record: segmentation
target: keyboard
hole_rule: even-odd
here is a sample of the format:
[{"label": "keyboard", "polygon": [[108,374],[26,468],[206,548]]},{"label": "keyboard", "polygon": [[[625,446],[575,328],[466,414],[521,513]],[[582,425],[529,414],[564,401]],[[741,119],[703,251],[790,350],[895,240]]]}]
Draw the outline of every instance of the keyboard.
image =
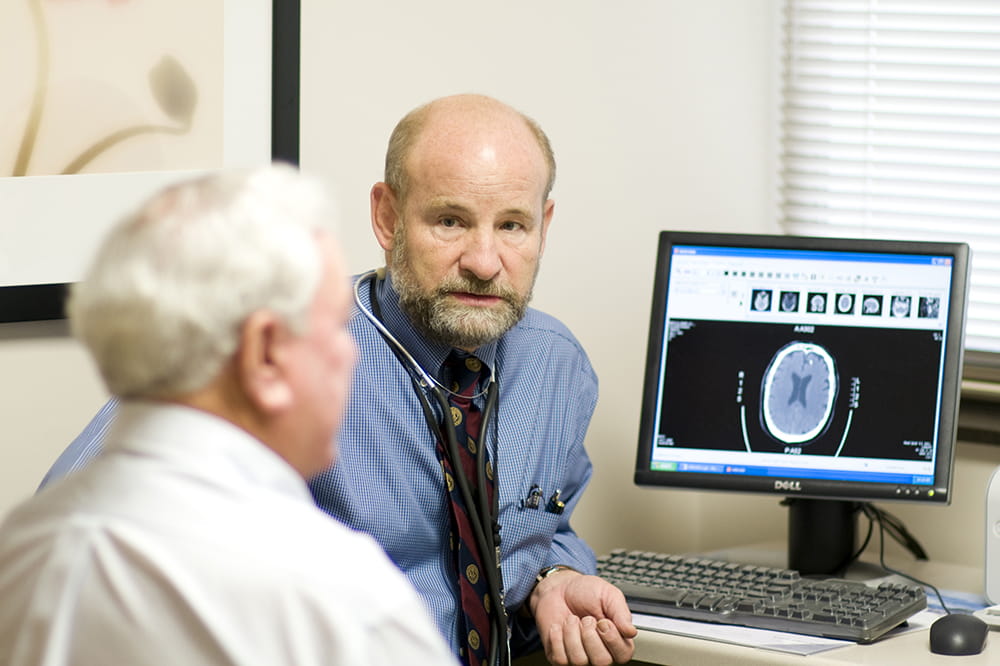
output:
[{"label": "keyboard", "polygon": [[832,578],[818,579],[804,578],[797,571],[696,557],[620,550],[598,558],[598,574],[619,588],[624,594],[632,611],[673,618],[742,626],[850,640],[860,643],[872,642],[927,606],[926,593],[921,586],[884,581],[876,587],[861,582]]}]

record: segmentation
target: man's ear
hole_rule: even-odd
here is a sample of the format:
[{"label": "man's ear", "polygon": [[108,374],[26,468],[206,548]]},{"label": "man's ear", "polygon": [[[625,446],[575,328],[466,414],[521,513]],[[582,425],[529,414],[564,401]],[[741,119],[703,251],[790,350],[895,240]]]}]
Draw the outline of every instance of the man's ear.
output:
[{"label": "man's ear", "polygon": [[257,410],[268,415],[283,411],[291,405],[294,399],[294,393],[288,381],[283,363],[284,347],[292,337],[286,326],[272,312],[258,311],[250,315],[243,325],[241,331],[241,344],[236,354],[240,383],[247,398]]},{"label": "man's ear", "polygon": [[544,252],[548,229],[553,216],[555,203],[553,199],[549,199],[544,202],[543,209],[539,255],[543,254]]},{"label": "man's ear", "polygon": [[381,247],[388,253],[392,251],[394,234],[399,215],[397,207],[398,201],[390,186],[384,182],[378,182],[372,188],[370,195],[371,220],[374,233]]}]

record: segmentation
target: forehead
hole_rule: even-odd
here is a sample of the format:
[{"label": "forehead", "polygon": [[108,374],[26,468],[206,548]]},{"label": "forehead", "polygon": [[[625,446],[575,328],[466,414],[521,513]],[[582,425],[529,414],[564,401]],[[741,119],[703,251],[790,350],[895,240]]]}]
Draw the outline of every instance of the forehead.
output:
[{"label": "forehead", "polygon": [[521,118],[504,116],[481,119],[460,118],[448,123],[446,116],[436,116],[428,121],[411,150],[406,163],[407,173],[413,190],[427,196],[447,198],[452,192],[481,197],[523,198],[540,204],[548,178],[548,167],[536,138]]}]

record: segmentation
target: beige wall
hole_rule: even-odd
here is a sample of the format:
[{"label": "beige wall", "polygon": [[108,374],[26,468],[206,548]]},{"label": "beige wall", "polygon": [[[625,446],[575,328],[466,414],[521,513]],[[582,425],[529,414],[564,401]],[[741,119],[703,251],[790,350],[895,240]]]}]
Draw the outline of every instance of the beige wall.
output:
[{"label": "beige wall", "polygon": [[[638,0],[628,3],[517,0],[493,6],[450,0],[349,3],[303,0],[303,169],[323,177],[339,194],[351,270],[358,271],[381,262],[368,225],[367,191],[379,176],[386,138],[397,117],[414,105],[445,93],[472,91],[496,95],[535,116],[549,132],[559,158],[556,213],[534,303],[566,321],[586,346],[601,380],[602,394],[587,442],[596,467],[592,485],[576,516],[576,527],[600,553],[617,546],[676,551],[717,548],[785,537],[785,512],[772,497],[635,488],[631,483],[656,233],[666,228],[775,232],[773,164],[776,0]],[[33,491],[44,470],[104,400],[103,392],[84,354],[66,337],[35,337],[37,326],[16,326],[20,339],[0,338],[0,401],[4,424],[0,455],[0,513]],[[976,564],[982,563],[983,493],[987,477],[1000,462],[1000,447],[960,445],[954,501],[950,507],[884,505],[903,519],[934,558]]]},{"label": "beige wall", "polygon": [[0,413],[3,423],[0,439],[0,516],[15,502],[32,493],[51,463],[105,400],[105,393],[85,351],[65,333],[65,325],[61,322],[0,325]]}]

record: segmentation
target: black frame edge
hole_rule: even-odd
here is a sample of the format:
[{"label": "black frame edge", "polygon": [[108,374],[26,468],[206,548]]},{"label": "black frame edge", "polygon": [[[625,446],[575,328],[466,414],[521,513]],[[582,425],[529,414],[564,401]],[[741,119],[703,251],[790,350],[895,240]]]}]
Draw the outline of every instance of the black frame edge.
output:
[{"label": "black frame edge", "polygon": [[297,166],[299,162],[300,130],[300,62],[301,40],[301,0],[272,0],[272,15],[271,154],[273,159],[289,163]]},{"label": "black frame edge", "polygon": [[46,284],[0,287],[0,323],[56,320],[65,318],[64,307],[65,300],[69,285],[65,283]]}]

